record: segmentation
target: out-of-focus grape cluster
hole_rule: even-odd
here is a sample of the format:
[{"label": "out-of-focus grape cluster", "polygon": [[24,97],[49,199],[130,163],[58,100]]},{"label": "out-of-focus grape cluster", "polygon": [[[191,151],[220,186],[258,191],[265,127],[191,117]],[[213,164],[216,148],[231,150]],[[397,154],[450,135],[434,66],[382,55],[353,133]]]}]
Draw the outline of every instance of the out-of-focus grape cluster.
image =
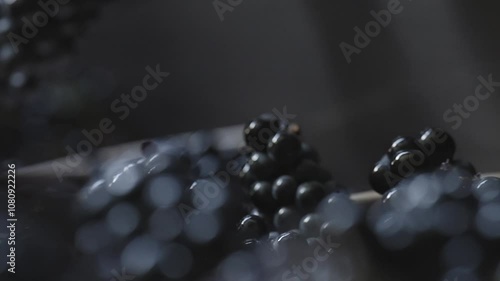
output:
[{"label": "out-of-focus grape cluster", "polygon": [[421,251],[430,251],[428,261],[433,261],[432,267],[440,269],[437,278],[441,280],[481,280],[492,277],[481,276],[485,271],[482,267],[490,261],[485,260],[485,251],[500,241],[500,179],[493,177],[482,177],[470,163],[453,159],[455,144],[450,135],[439,129],[428,129],[422,133],[418,140],[398,137],[391,146],[388,153],[381,162],[377,163],[370,177],[374,190],[385,192],[382,200],[372,205],[367,216],[368,224],[382,247],[390,251],[400,252],[403,261]]},{"label": "out-of-focus grape cluster", "polygon": [[[7,0],[2,0],[0,5],[0,84],[3,89],[21,89],[32,85],[36,79],[30,71],[32,64],[64,55],[72,51],[76,38],[84,31],[88,21],[96,18],[100,8],[106,1],[89,0],[51,1]],[[45,3],[42,6],[39,2]]]},{"label": "out-of-focus grape cluster", "polygon": [[[211,133],[195,133],[188,138],[146,143],[142,146],[144,157],[124,163],[113,163],[103,166],[100,172],[79,192],[74,209],[76,215],[80,218],[75,235],[75,245],[77,250],[82,253],[83,257],[74,261],[67,270],[63,280],[112,280],[114,270],[120,271],[123,269],[136,280],[174,280],[181,278],[194,279],[205,273],[234,248],[234,226],[243,213],[242,206],[243,199],[236,175],[231,169],[238,169],[238,150],[224,151],[216,150],[212,145]],[[78,268],[85,268],[84,273]]]},{"label": "out-of-focus grape cluster", "polygon": [[[4,135],[1,142],[2,146],[11,148],[0,153],[0,161],[8,159],[12,162],[16,158],[27,158],[42,146],[48,147],[49,140],[61,138],[61,132],[67,129],[50,123],[57,118],[62,123],[71,125],[71,117],[65,116],[63,111],[67,110],[78,113],[73,107],[82,96],[80,92],[89,93],[83,88],[98,84],[95,80],[86,85],[83,75],[77,74],[78,70],[67,66],[67,62],[75,48],[76,39],[84,32],[89,21],[96,18],[102,5],[111,1],[83,0],[60,1],[54,0],[33,1],[25,0],[1,0],[0,5],[0,121],[0,128]],[[45,158],[49,158],[60,153],[49,149]],[[52,134],[56,134],[59,138],[53,138]],[[26,149],[21,151],[21,145]],[[100,94],[99,90],[94,94]]]},{"label": "out-of-focus grape cluster", "polygon": [[[411,138],[397,138],[385,158],[392,161],[378,163],[370,177],[373,188],[380,192],[388,186],[381,199],[365,206],[366,201],[356,201],[360,194],[349,195],[345,188],[334,182],[329,172],[320,167],[318,154],[303,142],[299,126],[266,114],[247,124],[244,130],[245,148],[221,149],[212,132],[199,132],[141,144],[142,156],[132,160],[97,163],[90,179],[82,185],[67,181],[52,185],[36,183],[33,190],[43,190],[43,197],[29,191],[25,185],[21,192],[18,237],[18,267],[31,270],[19,270],[15,280],[58,280],[65,281],[110,280],[200,280],[204,281],[321,280],[496,280],[500,274],[498,259],[500,236],[500,178],[479,175],[470,163],[454,159],[454,142],[447,133],[439,129],[428,129],[418,138],[427,140],[424,151],[415,146]],[[0,256],[0,278],[7,275],[6,257]],[[7,244],[0,242],[0,251],[6,251]],[[384,186],[380,176],[391,181]],[[6,219],[5,213],[0,212],[0,219]]]}]

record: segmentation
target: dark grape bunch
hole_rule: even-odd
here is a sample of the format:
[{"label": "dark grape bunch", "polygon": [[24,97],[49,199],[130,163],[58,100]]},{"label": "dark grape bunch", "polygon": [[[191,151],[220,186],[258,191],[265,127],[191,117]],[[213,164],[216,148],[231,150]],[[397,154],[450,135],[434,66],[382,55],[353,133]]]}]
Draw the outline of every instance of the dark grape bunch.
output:
[{"label": "dark grape bunch", "polygon": [[263,219],[268,226],[280,232],[286,231],[297,227],[302,216],[314,210],[318,203],[329,193],[333,191],[336,187],[332,180],[331,174],[319,165],[319,158],[317,152],[309,145],[301,140],[300,129],[296,124],[291,125],[270,114],[263,114],[246,125],[244,129],[244,137],[249,150],[247,159],[240,174],[243,183],[255,208],[252,212],[255,216]]},{"label": "dark grape bunch", "polygon": [[[500,179],[495,177],[481,177],[471,163],[453,159],[455,145],[450,135],[439,129],[428,129],[422,133],[418,139],[399,137],[395,140],[381,162],[377,163],[370,177],[370,182],[374,190],[381,193],[385,192],[381,201],[375,203],[370,209],[367,216],[368,225],[383,249],[401,253],[399,261],[408,263],[408,257],[412,256],[425,255],[429,257],[419,265],[425,267],[427,273],[434,273],[436,280],[488,280],[492,276],[485,275],[486,257],[500,240]],[[406,170],[413,172],[404,174],[400,173],[399,165],[413,168]],[[397,180],[390,183],[386,182],[384,174]],[[417,157],[422,157],[422,161],[416,161]]]},{"label": "dark grape bunch", "polygon": [[79,194],[75,207],[75,214],[78,219],[75,234],[76,249],[84,256],[71,262],[75,268],[68,268],[66,280],[110,280],[114,277],[113,270],[121,272],[124,267],[128,275],[134,276],[134,280],[175,280],[182,278],[194,280],[210,269],[232,249],[228,243],[235,234],[234,226],[244,213],[241,207],[242,193],[237,178],[222,176],[218,174],[234,156],[238,154],[237,150],[227,151],[216,150],[212,145],[212,137],[207,133],[196,133],[187,139],[144,143],[142,148],[144,156],[138,159],[124,163],[115,162],[104,166],[94,179],[85,186]]},{"label": "dark grape bunch", "polygon": [[339,271],[334,269],[340,266],[340,260],[350,260],[352,254],[340,251],[330,245],[325,255],[333,257],[323,264],[318,266],[323,269],[312,272],[287,272],[289,268],[298,265],[310,256],[316,248],[333,239],[338,242],[344,234],[350,232],[358,220],[359,212],[357,206],[343,189],[333,181],[331,174],[320,166],[318,153],[302,139],[300,126],[282,121],[271,114],[264,114],[245,125],[244,136],[247,146],[246,161],[240,174],[245,190],[250,199],[249,214],[243,217],[238,227],[239,238],[243,245],[243,249],[227,258],[219,267],[219,277],[223,280],[232,280],[239,276],[252,276],[251,272],[243,272],[237,273],[235,269],[228,268],[226,264],[237,263],[252,266],[253,273],[265,279],[278,280],[302,280],[307,275],[310,280],[320,280],[326,277],[336,278]]},{"label": "dark grape bunch", "polygon": [[415,174],[429,171],[437,168],[443,163],[447,161],[452,161],[456,148],[453,138],[443,130],[439,128],[428,128],[420,133],[417,138],[409,137],[397,137],[392,143],[386,154],[382,158],[374,167],[369,178],[372,188],[378,193],[383,194],[394,186],[403,179],[410,177]]}]

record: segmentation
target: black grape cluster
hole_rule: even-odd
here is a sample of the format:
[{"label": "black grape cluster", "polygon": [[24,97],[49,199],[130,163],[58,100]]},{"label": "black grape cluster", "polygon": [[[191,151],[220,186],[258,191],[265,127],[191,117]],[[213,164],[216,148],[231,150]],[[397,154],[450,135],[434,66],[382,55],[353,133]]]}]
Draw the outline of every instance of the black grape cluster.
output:
[{"label": "black grape cluster", "polygon": [[65,278],[69,280],[110,280],[125,271],[126,276],[133,276],[135,280],[176,280],[180,278],[195,279],[214,266],[232,249],[229,242],[235,234],[234,226],[244,213],[241,207],[242,193],[237,178],[228,173],[220,174],[239,151],[219,151],[212,146],[212,139],[209,133],[196,133],[187,140],[171,140],[154,143],[148,142],[143,145],[143,157],[123,164],[114,162],[109,165],[104,165],[100,172],[79,193],[75,207],[75,213],[78,220],[75,235],[76,248],[84,255],[73,263],[73,267],[68,268]]},{"label": "black grape cluster", "polygon": [[[330,173],[320,166],[318,154],[311,146],[302,141],[300,127],[296,124],[290,124],[271,114],[264,114],[247,124],[244,129],[244,136],[247,146],[247,159],[240,174],[246,192],[251,200],[248,215],[244,216],[238,227],[239,240],[243,243],[243,249],[227,258],[225,262],[219,266],[219,279],[224,280],[244,276],[254,281],[258,278],[284,280],[303,280],[307,277],[311,280],[319,280],[338,277],[342,270],[337,270],[342,261],[348,260],[350,254],[338,252],[332,240],[338,242],[342,235],[352,230],[358,220],[359,212],[357,205],[351,200],[345,190],[334,182]],[[318,261],[310,258],[315,250],[324,252],[328,258],[328,262],[322,264]],[[237,272],[226,265],[236,263],[247,265],[249,269]],[[321,269],[308,271],[303,261],[311,262],[312,267]]]},{"label": "black grape cluster", "polygon": [[497,216],[500,212],[500,179],[493,177],[481,177],[472,164],[454,159],[455,144],[450,135],[440,129],[427,129],[416,139],[401,137],[396,138],[386,155],[375,167],[370,177],[370,182],[374,190],[383,194],[382,200],[373,204],[367,215],[368,224],[382,248],[401,253],[399,261],[403,262],[412,256],[429,256],[422,262],[424,267],[429,266],[427,272],[433,272],[431,268],[435,269],[435,277],[440,280],[484,280],[488,276],[483,276],[487,253],[493,243],[500,241],[500,221]]},{"label": "black grape cluster", "polygon": [[409,137],[397,137],[392,143],[386,154],[382,158],[375,166],[371,172],[369,180],[372,187],[378,193],[382,194],[398,184],[402,179],[410,177],[415,174],[433,170],[448,160],[452,161],[456,148],[455,142],[450,135],[440,128],[428,128],[420,133],[417,138]]},{"label": "black grape cluster", "polygon": [[290,125],[271,114],[263,114],[246,125],[244,129],[245,141],[249,148],[247,160],[240,175],[255,209],[251,212],[254,216],[262,219],[270,228],[283,232],[298,227],[302,215],[314,210],[319,202],[334,189],[331,174],[318,164],[319,160],[317,152],[310,146],[301,140],[300,129],[296,124]]}]

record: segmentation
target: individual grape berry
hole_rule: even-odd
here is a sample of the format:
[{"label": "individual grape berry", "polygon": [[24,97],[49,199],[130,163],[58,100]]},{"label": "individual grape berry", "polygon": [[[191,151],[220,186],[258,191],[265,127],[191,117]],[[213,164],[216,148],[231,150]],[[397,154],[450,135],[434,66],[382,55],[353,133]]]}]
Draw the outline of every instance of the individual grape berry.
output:
[{"label": "individual grape berry", "polygon": [[308,244],[306,239],[298,230],[294,229],[283,233],[276,238],[273,242],[273,248],[277,251],[278,255],[293,259],[298,257],[302,255],[308,248]]},{"label": "individual grape berry", "polygon": [[293,205],[295,201],[295,197],[297,189],[297,184],[293,177],[288,175],[284,175],[286,176],[282,176],[275,180],[272,187],[272,196],[277,200],[280,205],[284,206]]},{"label": "individual grape berry", "polygon": [[393,141],[388,151],[388,153],[389,157],[393,157],[399,152],[405,150],[413,150],[418,149],[418,147],[416,143],[414,138],[410,137],[404,137],[400,136],[393,140]]},{"label": "individual grape berry", "polygon": [[319,165],[315,162],[311,160],[302,160],[297,166],[292,173],[294,177],[299,184],[304,182],[311,181],[316,181],[322,183],[329,181],[332,179],[330,172]]},{"label": "individual grape berry", "polygon": [[247,163],[243,167],[241,173],[240,171],[240,176],[246,183],[250,183],[256,180],[268,180],[272,178],[275,173],[275,163],[270,157],[263,153],[254,152],[251,155]]},{"label": "individual grape berry", "polygon": [[276,229],[280,232],[287,231],[289,230],[297,227],[299,223],[301,218],[301,214],[295,209],[290,207],[283,207],[279,209],[279,211],[275,214],[274,219],[274,225]]},{"label": "individual grape berry", "polygon": [[355,225],[359,221],[360,210],[357,204],[351,200],[347,194],[343,193],[331,193],[318,205],[317,212],[325,222],[329,222],[339,232],[345,231]]},{"label": "individual grape berry", "polygon": [[271,114],[264,114],[251,121],[245,126],[244,131],[244,137],[247,145],[251,147],[256,151],[261,152],[265,152],[267,149],[267,145],[270,140],[277,132],[281,130],[282,126],[280,120],[275,116]]},{"label": "individual grape berry", "polygon": [[472,189],[473,193],[477,199],[481,202],[485,203],[494,201],[498,201],[500,198],[500,178],[494,177],[486,177],[481,179],[475,180],[472,185]]},{"label": "individual grape berry", "polygon": [[272,187],[270,183],[260,181],[262,182],[257,182],[252,185],[251,189],[249,194],[252,201],[256,207],[260,210],[265,213],[272,213],[277,209],[278,205],[276,201],[272,195]]},{"label": "individual grape berry", "polygon": [[418,143],[420,150],[424,152],[429,160],[429,163],[433,166],[439,165],[449,159],[453,159],[454,154],[456,149],[455,143],[452,137],[442,129],[438,128],[428,128],[421,133],[419,138]]},{"label": "individual grape berry", "polygon": [[300,158],[301,150],[301,142],[299,138],[295,135],[289,134],[285,132],[279,132],[271,138],[268,144],[268,153],[272,159],[274,159],[280,166],[284,166],[289,167],[293,166],[297,163]]},{"label": "individual grape berry", "polygon": [[407,177],[424,168],[426,163],[426,158],[423,152],[416,150],[411,150],[407,151],[402,151],[398,152],[392,160],[390,167],[391,172],[399,176],[403,177]]},{"label": "individual grape berry", "polygon": [[314,210],[318,204],[324,197],[326,195],[323,187],[320,183],[316,182],[307,182],[300,185],[297,190],[296,197],[296,201],[298,206],[302,209],[308,211]]},{"label": "individual grape berry", "polygon": [[477,171],[473,164],[467,161],[459,160],[453,160],[449,162],[453,167],[458,167],[463,170],[466,171],[472,175],[476,175],[477,173]]},{"label": "individual grape berry", "polygon": [[374,191],[380,194],[383,194],[389,190],[393,187],[399,182],[400,178],[392,173],[390,170],[390,160],[388,156],[384,155],[382,159],[378,162],[376,164],[369,176],[369,180],[370,184]]},{"label": "individual grape berry", "polygon": [[320,237],[322,237],[324,239],[332,235],[337,236],[342,234],[344,230],[339,229],[335,224],[334,222],[324,222],[320,227]]},{"label": "individual grape berry", "polygon": [[320,233],[320,229],[323,223],[323,220],[322,220],[320,215],[315,213],[310,213],[303,217],[300,222],[299,227],[301,231],[305,236],[309,238],[314,237],[318,237]]},{"label": "individual grape berry", "polygon": [[266,224],[262,218],[258,216],[252,215],[246,215],[241,221],[238,227],[238,232],[240,236],[243,240],[254,239],[258,239],[267,233],[267,228]]}]

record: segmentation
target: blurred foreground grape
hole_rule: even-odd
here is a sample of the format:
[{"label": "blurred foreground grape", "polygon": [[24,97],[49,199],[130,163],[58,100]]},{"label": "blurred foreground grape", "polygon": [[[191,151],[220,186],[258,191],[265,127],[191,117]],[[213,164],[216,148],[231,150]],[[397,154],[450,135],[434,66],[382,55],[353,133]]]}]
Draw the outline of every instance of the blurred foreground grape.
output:
[{"label": "blurred foreground grape", "polygon": [[441,129],[426,129],[415,139],[408,137],[397,137],[382,160],[376,164],[370,176],[370,182],[374,190],[383,194],[383,199],[372,205],[367,215],[368,226],[376,238],[380,253],[388,251],[397,258],[399,264],[405,263],[410,264],[415,263],[411,258],[428,254],[428,258],[421,262],[422,266],[427,267],[426,273],[431,272],[436,280],[493,280],[487,268],[491,268],[491,254],[485,253],[498,248],[500,240],[500,213],[498,207],[500,200],[500,179],[493,177],[482,177],[470,163],[454,159],[455,144],[451,136]]},{"label": "blurred foreground grape", "polygon": [[[500,249],[500,178],[481,176],[470,163],[454,159],[455,144],[450,135],[440,129],[427,129],[416,138],[398,137],[369,176],[373,189],[382,194],[380,201],[356,201],[348,188],[337,183],[329,172],[321,166],[318,153],[304,141],[304,134],[298,124],[290,124],[270,114],[265,114],[248,123],[243,132],[245,146],[222,150],[216,147],[213,132],[205,131],[145,142],[141,146],[142,156],[136,159],[96,163],[90,179],[82,183],[67,181],[56,184],[33,183],[34,190],[43,190],[43,194],[25,192],[20,205],[22,226],[18,229],[18,261],[19,271],[14,280],[59,280],[63,281],[96,280],[246,280],[443,280],[497,280],[500,272],[498,253]],[[6,266],[0,266],[0,277],[6,277]],[[5,250],[6,244],[0,242],[0,249]]]}]

